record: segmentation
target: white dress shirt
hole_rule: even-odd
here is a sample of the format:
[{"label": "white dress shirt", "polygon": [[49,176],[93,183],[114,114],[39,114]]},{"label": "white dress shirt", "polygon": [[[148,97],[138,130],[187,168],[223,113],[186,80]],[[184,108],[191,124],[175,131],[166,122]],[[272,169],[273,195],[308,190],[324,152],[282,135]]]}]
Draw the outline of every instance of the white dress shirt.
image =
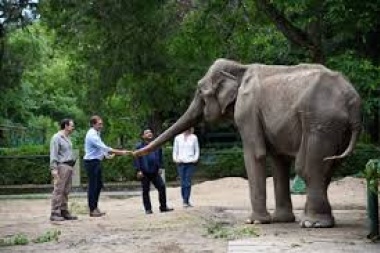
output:
[{"label": "white dress shirt", "polygon": [[87,133],[85,139],[85,152],[84,159],[87,160],[97,159],[98,160],[103,160],[112,149],[103,143],[102,139],[101,141],[100,133],[93,128],[90,128]]},{"label": "white dress shirt", "polygon": [[199,149],[199,145],[197,136],[193,134],[187,135],[185,136],[183,133],[176,136],[174,141],[173,150],[173,161],[176,163],[196,163],[199,159],[200,152]]}]

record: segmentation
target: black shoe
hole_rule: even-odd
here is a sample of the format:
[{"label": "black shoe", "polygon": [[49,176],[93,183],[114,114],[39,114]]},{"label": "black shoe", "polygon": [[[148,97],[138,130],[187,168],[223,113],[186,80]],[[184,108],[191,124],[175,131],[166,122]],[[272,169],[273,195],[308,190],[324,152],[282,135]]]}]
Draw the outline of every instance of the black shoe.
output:
[{"label": "black shoe", "polygon": [[79,219],[75,216],[71,215],[69,211],[66,210],[62,210],[61,212],[61,216],[66,220],[76,220]]},{"label": "black shoe", "polygon": [[170,212],[174,210],[175,209],[166,207],[164,208],[160,208],[160,212]]},{"label": "black shoe", "polygon": [[145,213],[148,214],[153,214],[152,210],[146,210]]},{"label": "black shoe", "polygon": [[50,221],[64,221],[65,219],[64,217],[58,214],[54,213],[52,213],[50,217]]}]

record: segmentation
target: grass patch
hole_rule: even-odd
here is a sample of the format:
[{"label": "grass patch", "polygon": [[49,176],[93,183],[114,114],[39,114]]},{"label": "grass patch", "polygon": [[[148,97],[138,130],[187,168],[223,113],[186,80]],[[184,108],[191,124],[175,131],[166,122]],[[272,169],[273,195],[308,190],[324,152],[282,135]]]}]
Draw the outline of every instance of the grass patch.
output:
[{"label": "grass patch", "polygon": [[12,246],[21,245],[25,245],[29,243],[29,239],[28,238],[25,234],[19,233],[20,234],[13,235],[9,237],[5,238],[0,238],[0,246]]},{"label": "grass patch", "polygon": [[252,225],[247,226],[235,227],[230,224],[227,224],[219,222],[212,222],[214,223],[209,223],[206,227],[208,237],[209,236],[216,239],[224,239],[231,240],[244,238],[251,237],[259,237],[258,228]]},{"label": "grass patch", "polygon": [[87,205],[83,203],[81,203],[77,201],[71,201],[69,205],[69,209],[70,213],[75,214],[88,214],[89,212]]},{"label": "grass patch", "polygon": [[62,231],[54,229],[56,230],[51,230],[47,231],[43,234],[32,240],[35,243],[43,243],[47,242],[56,241],[56,243],[59,239],[60,234],[61,236],[61,232]]},{"label": "grass patch", "polygon": [[32,240],[28,238],[28,236],[22,233],[20,233],[4,238],[0,238],[0,247],[13,246],[22,245],[26,245],[30,243],[30,242],[37,243],[44,243],[54,241],[58,241],[61,234],[60,230],[55,229],[53,230],[49,230],[44,233],[44,234],[40,235],[33,239]]}]

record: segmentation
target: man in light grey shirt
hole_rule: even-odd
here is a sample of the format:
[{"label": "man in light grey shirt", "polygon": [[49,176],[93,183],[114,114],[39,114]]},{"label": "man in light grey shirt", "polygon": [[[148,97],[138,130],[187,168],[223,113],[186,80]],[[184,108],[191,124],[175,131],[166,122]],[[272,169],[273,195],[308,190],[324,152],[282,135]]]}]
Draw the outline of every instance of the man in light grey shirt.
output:
[{"label": "man in light grey shirt", "polygon": [[68,196],[71,189],[71,184],[73,171],[73,167],[76,161],[76,157],[74,156],[70,136],[74,129],[74,122],[70,119],[63,119],[60,124],[60,130],[51,138],[50,147],[50,167],[54,182],[54,187],[51,205],[51,213],[50,220],[53,221],[76,220],[77,218],[69,213],[68,208]]}]

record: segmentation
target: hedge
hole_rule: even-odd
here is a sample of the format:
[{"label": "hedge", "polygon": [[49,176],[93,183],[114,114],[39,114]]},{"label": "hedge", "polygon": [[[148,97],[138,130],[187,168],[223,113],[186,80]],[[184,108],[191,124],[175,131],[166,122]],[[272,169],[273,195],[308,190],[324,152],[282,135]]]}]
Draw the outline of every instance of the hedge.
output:
[{"label": "hedge", "polygon": [[[0,185],[37,184],[50,184],[51,180],[49,170],[48,146],[33,146],[16,149],[0,149]],[[232,176],[237,177],[246,177],[246,173],[244,168],[243,153],[240,147],[219,150],[211,149],[201,149],[201,159],[197,166],[195,177],[205,179],[213,179]],[[368,159],[380,158],[380,151],[376,146],[367,144],[358,144],[353,155],[343,161],[341,165],[335,172],[334,176],[339,177],[358,174],[364,169]],[[132,157],[126,156],[103,161],[103,176],[105,182],[123,182],[136,180]],[[166,170],[166,179],[171,182],[177,178],[176,168],[172,161],[171,148],[164,148],[164,167]],[[81,180],[83,183],[88,181],[81,161]],[[272,164],[270,159],[268,159],[267,166],[268,176],[270,176]]]}]

